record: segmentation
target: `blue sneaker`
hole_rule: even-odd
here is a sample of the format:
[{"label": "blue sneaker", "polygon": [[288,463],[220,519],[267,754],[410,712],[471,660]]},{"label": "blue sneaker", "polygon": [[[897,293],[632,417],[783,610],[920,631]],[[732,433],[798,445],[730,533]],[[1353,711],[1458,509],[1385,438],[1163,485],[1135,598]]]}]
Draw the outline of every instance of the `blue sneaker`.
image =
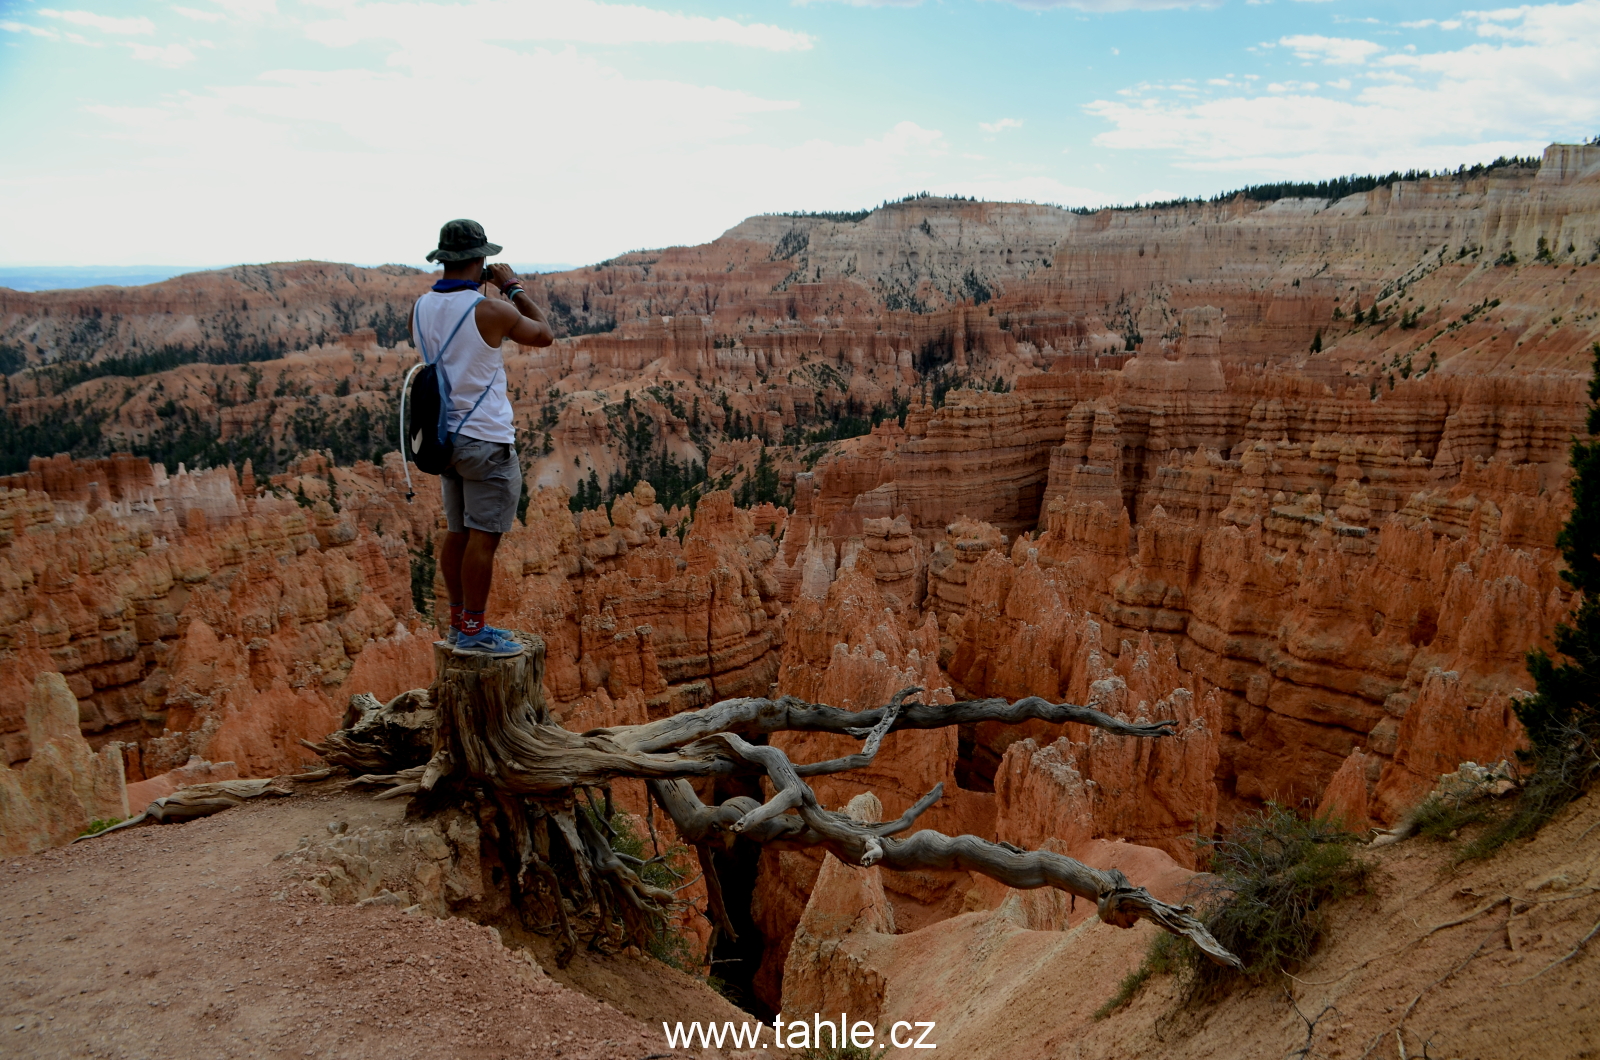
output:
[{"label": "blue sneaker", "polygon": [[459,634],[453,648],[453,653],[457,655],[475,655],[499,658],[509,658],[522,654],[524,647],[520,642],[514,640],[503,630],[485,626],[481,631],[473,635]]},{"label": "blue sneaker", "polygon": [[[443,639],[443,643],[447,644],[451,649],[455,647],[460,637],[460,631],[455,627],[447,627],[446,633]],[[510,636],[509,631],[493,627],[486,626],[485,629],[492,630],[509,638]]]}]

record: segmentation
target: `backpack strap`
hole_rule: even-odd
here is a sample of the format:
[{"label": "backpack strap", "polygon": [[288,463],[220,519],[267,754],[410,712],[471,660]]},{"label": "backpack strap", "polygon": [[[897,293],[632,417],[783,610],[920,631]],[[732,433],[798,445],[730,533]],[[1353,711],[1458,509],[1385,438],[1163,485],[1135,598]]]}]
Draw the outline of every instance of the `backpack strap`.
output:
[{"label": "backpack strap", "polygon": [[[413,333],[425,363],[435,365],[441,398],[440,419],[435,432],[441,446],[448,436],[447,424],[451,401],[451,387],[443,362],[443,357],[466,322],[474,314],[477,305],[487,299],[479,295],[467,308],[450,332],[444,344],[439,349],[436,357],[430,358],[419,328],[414,320]],[[420,307],[420,298],[413,310],[414,319]]]},{"label": "backpack strap", "polygon": [[503,365],[497,371],[467,414],[457,426],[453,434],[459,434],[487,396],[495,380],[503,371]]},{"label": "backpack strap", "polygon": [[[439,351],[438,357],[430,359],[425,342],[422,337],[420,329],[414,322],[413,333],[416,337],[419,350],[422,354],[425,363],[440,363],[444,354],[448,349],[466,321],[474,312],[477,304],[487,300],[480,295],[466,310],[451,331],[444,344]],[[420,298],[414,310],[414,319],[420,303]]]}]

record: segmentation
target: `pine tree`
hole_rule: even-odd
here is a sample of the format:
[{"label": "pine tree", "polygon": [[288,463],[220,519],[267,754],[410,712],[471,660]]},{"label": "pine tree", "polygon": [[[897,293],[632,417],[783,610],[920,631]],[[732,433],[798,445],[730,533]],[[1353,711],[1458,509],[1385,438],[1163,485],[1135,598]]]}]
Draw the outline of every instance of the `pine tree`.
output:
[{"label": "pine tree", "polygon": [[1322,332],[1319,328],[1315,334],[1310,349],[1310,353],[1320,353],[1323,347],[1322,342]]},{"label": "pine tree", "polygon": [[1595,372],[1588,389],[1591,405],[1586,425],[1590,441],[1575,440],[1571,450],[1573,511],[1556,540],[1568,567],[1561,575],[1580,597],[1572,623],[1559,623],[1554,634],[1555,657],[1538,648],[1527,654],[1527,667],[1538,691],[1515,705],[1515,712],[1528,734],[1530,750],[1521,756],[1532,768],[1515,811],[1467,847],[1463,857],[1484,857],[1511,839],[1532,835],[1566,805],[1586,792],[1600,774],[1600,342],[1593,345]]},{"label": "pine tree", "polygon": [[1586,425],[1591,441],[1574,441],[1571,451],[1573,510],[1556,541],[1568,566],[1561,576],[1582,598],[1572,624],[1558,624],[1554,639],[1557,654],[1567,660],[1559,664],[1541,649],[1529,653],[1528,666],[1539,692],[1519,705],[1517,711],[1536,753],[1566,748],[1576,737],[1593,742],[1600,739],[1600,342],[1594,343],[1595,375],[1589,384],[1590,409]]}]

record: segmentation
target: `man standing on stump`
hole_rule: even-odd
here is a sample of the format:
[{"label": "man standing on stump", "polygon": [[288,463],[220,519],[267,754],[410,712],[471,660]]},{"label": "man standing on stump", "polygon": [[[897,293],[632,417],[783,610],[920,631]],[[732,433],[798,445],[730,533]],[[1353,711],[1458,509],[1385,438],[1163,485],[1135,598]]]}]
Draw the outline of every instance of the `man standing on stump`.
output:
[{"label": "man standing on stump", "polygon": [[[522,487],[522,474],[516,450],[513,408],[509,401],[501,345],[508,338],[524,346],[545,347],[554,342],[554,332],[509,265],[497,263],[485,268],[485,258],[500,253],[502,246],[488,242],[481,224],[461,218],[442,226],[438,247],[426,257],[443,265],[443,276],[417,302],[412,318],[413,342],[419,334],[449,378],[447,424],[453,443],[452,461],[440,477],[448,532],[440,563],[450,600],[450,628],[446,636],[456,654],[511,658],[524,650],[506,631],[486,625],[485,614],[493,572],[493,558],[502,534],[512,528]],[[482,297],[479,287],[493,282],[506,300]]]}]

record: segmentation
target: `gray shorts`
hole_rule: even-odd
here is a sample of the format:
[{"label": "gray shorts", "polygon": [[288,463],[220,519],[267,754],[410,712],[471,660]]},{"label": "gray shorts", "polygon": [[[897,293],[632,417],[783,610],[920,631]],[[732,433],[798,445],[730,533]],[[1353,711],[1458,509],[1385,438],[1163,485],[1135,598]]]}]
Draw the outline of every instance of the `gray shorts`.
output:
[{"label": "gray shorts", "polygon": [[518,456],[514,446],[504,443],[495,443],[457,435],[454,443],[452,464],[441,475],[443,505],[449,531],[459,533],[468,528],[494,533],[506,533],[513,527],[523,482]]}]

